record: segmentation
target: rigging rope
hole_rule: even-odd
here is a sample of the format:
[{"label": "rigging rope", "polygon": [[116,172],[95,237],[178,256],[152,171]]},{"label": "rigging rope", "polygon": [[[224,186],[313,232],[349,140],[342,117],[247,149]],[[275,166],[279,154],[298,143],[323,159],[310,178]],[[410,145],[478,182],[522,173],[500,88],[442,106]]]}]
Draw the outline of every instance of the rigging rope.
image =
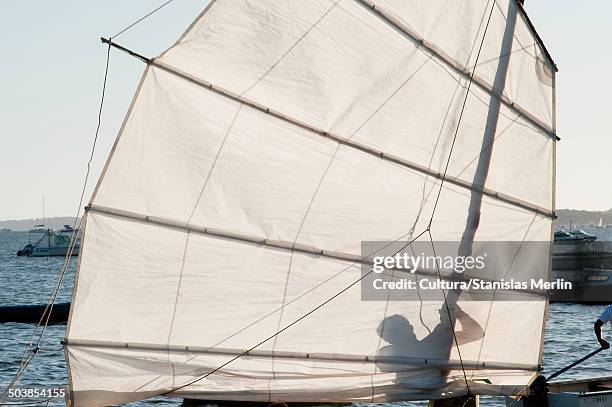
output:
[{"label": "rigging rope", "polygon": [[122,34],[141,22],[155,13],[167,5],[173,2],[175,0],[168,0],[150,12],[134,22],[111,37],[109,38],[115,38]]},{"label": "rigging rope", "polygon": [[[104,76],[101,99],[98,112],[98,120],[90,156],[87,165],[87,169],[73,226],[73,230],[70,241],[64,261],[55,285],[50,294],[49,299],[39,321],[35,326],[28,342],[25,347],[19,367],[14,377],[6,387],[0,396],[0,405],[4,404],[7,398],[9,391],[19,380],[29,365],[38,353],[48,325],[53,308],[61,287],[77,242],[79,232],[83,222],[83,218],[78,219],[87,186],[91,168],[91,164],[94,156],[101,124],[101,120],[106,90],[110,59],[110,52],[111,46],[109,43],[107,51]],[[32,346],[37,335],[36,345]]]}]

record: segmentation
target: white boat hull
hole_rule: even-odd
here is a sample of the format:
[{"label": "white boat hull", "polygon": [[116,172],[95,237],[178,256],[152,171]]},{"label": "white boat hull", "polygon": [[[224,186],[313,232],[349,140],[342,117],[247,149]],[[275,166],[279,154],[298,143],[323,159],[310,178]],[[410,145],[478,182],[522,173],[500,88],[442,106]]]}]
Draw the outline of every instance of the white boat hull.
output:
[{"label": "white boat hull", "polygon": [[[604,391],[581,393],[548,393],[548,401],[549,407],[612,407],[612,390]],[[508,397],[506,397],[506,407],[528,407],[523,400],[518,400]]]},{"label": "white boat hull", "polygon": [[[35,247],[32,252],[31,257],[42,257],[61,256],[66,256],[68,249],[67,247]],[[79,246],[75,246],[73,250],[73,256],[77,255],[79,250]]]}]

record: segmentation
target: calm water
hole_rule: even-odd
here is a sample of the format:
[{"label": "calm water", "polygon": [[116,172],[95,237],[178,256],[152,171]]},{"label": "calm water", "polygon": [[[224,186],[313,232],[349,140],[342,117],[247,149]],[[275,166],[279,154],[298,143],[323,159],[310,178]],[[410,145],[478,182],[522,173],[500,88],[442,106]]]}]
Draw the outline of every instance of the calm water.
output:
[{"label": "calm water", "polygon": [[[63,262],[62,258],[30,258],[18,257],[14,254],[28,242],[28,234],[19,232],[0,233],[0,305],[17,304],[45,304]],[[545,341],[544,374],[548,374],[597,348],[592,329],[592,324],[601,311],[602,306],[595,306],[571,304],[550,304]],[[23,377],[20,385],[26,387],[52,387],[67,383],[66,367],[60,342],[64,335],[65,325],[48,327],[39,353]],[[2,390],[15,374],[24,348],[32,332],[33,326],[22,324],[0,324],[0,385]],[[612,350],[583,363],[579,369],[571,370],[561,378],[572,378],[599,375],[612,375]],[[57,302],[66,302],[70,300],[76,262],[73,258]],[[152,401],[129,404],[130,407],[159,405],[178,406],[180,401],[161,399]],[[602,240],[612,240],[612,229],[586,229],[599,235]],[[500,406],[504,404],[497,398],[482,399],[482,406]],[[406,403],[393,404],[393,406],[422,406],[426,403]],[[49,405],[63,405],[62,402]]]}]

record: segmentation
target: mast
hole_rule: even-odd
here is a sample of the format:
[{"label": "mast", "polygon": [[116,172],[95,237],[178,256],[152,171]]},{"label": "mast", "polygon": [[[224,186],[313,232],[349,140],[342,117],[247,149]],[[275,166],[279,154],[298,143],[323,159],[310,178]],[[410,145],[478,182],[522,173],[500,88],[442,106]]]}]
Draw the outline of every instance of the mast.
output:
[{"label": "mast", "polygon": [[[467,218],[457,255],[466,257],[472,255],[473,251],[474,240],[480,223],[483,197],[482,191],[486,188],[487,178],[489,173],[493,152],[495,137],[497,133],[502,98],[496,95],[504,95],[506,81],[514,39],[518,10],[516,5],[511,1],[508,3],[506,24],[500,49],[497,69],[495,74],[492,88],[493,92],[489,100],[487,117],[477,166],[472,183],[476,187],[471,192]],[[451,290],[446,297],[445,304],[440,310],[440,314],[446,314],[454,331],[456,326],[456,315],[455,310],[461,295],[461,290]],[[450,406],[449,401],[433,402],[433,407],[443,406]],[[464,279],[464,274],[454,272],[451,278],[458,279]],[[454,347],[458,347],[455,337],[451,348],[447,352],[449,358]],[[458,398],[456,405],[465,404],[464,398]],[[477,63],[472,69],[476,71],[478,67]]]}]

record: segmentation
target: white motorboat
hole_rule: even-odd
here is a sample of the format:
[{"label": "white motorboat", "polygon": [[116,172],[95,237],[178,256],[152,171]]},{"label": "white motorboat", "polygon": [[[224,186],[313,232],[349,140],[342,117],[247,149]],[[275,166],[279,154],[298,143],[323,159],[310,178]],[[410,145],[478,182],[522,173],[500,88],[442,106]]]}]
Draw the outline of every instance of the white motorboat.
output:
[{"label": "white motorboat", "polygon": [[593,241],[597,240],[597,236],[589,233],[581,229],[571,229],[569,233],[576,238],[585,240],[586,241]]},{"label": "white motorboat", "polygon": [[[607,407],[612,406],[612,377],[604,377],[555,381],[548,384],[548,392],[547,397],[548,407]],[[543,407],[539,405],[531,403],[527,400],[523,400],[516,398],[506,397],[506,407]]]},{"label": "white motorboat", "polygon": [[36,225],[28,231],[31,234],[39,234],[46,233],[48,229],[45,228],[44,225]]},{"label": "white motorboat", "polygon": [[[66,234],[57,233],[49,229],[34,243],[29,243],[16,253],[19,256],[36,257],[66,256],[70,248],[70,242],[71,236]],[[77,240],[72,251],[72,256],[78,255],[80,244],[77,236]]]}]

